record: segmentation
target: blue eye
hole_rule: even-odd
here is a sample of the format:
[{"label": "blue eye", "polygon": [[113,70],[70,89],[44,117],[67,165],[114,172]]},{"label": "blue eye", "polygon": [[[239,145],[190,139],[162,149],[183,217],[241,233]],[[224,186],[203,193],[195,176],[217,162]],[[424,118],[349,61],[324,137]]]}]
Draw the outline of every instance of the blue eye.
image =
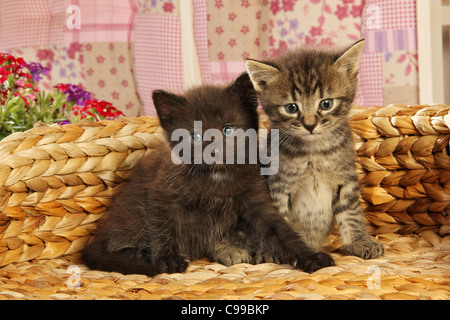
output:
[{"label": "blue eye", "polygon": [[292,114],[297,112],[298,111],[298,107],[297,104],[293,103],[289,104],[288,104],[284,106],[285,109],[287,113],[288,113]]},{"label": "blue eye", "polygon": [[198,142],[202,141],[202,137],[201,133],[197,132],[193,132],[190,137],[192,142]]},{"label": "blue eye", "polygon": [[332,108],[334,104],[333,99],[326,99],[321,101],[320,100],[319,107],[320,109],[324,110],[328,110]]},{"label": "blue eye", "polygon": [[234,133],[235,129],[234,126],[225,126],[222,131],[223,135],[226,136],[230,136]]}]

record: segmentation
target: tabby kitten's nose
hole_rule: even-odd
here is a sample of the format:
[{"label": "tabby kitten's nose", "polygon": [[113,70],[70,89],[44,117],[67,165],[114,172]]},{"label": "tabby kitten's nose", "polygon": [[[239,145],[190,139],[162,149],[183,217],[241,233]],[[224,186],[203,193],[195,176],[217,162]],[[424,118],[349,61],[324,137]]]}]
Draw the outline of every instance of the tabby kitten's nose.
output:
[{"label": "tabby kitten's nose", "polygon": [[307,115],[305,116],[300,118],[300,121],[303,127],[311,133],[313,133],[313,131],[317,125],[317,122],[315,118]]},{"label": "tabby kitten's nose", "polygon": [[313,131],[317,125],[315,122],[314,124],[310,125],[308,125],[304,124],[303,127],[309,131],[311,133],[313,133]]}]

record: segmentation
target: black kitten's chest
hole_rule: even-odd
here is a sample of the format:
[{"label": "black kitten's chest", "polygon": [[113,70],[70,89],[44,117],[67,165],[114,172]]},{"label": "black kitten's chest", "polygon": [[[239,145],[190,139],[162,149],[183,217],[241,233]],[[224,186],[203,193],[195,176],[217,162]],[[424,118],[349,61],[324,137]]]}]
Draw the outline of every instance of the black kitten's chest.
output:
[{"label": "black kitten's chest", "polygon": [[233,224],[237,219],[237,213],[235,209],[235,202],[234,195],[218,190],[212,190],[207,194],[198,194],[197,198],[185,202],[184,207],[185,214],[198,222],[208,224],[210,228],[214,228],[217,223],[223,226],[228,226]]},{"label": "black kitten's chest", "polygon": [[186,202],[182,205],[182,209],[177,220],[177,229],[178,243],[182,252],[191,259],[197,259],[209,254],[216,243],[220,242],[228,236],[236,226],[238,221],[238,216],[234,206],[233,198],[229,197],[217,196],[210,195],[206,197],[200,197]]},{"label": "black kitten's chest", "polygon": [[198,194],[198,198],[186,200],[182,205],[184,210],[187,215],[199,218],[209,216],[215,217],[218,219],[222,216],[224,211],[229,211],[226,209],[232,208],[234,202],[232,196],[216,194],[212,195],[211,194],[207,195]]}]

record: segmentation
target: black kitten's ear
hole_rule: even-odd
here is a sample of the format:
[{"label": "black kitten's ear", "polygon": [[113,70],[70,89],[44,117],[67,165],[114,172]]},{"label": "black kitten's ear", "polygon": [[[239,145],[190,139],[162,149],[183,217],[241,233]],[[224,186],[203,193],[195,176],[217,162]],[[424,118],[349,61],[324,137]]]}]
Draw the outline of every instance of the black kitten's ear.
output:
[{"label": "black kitten's ear", "polygon": [[258,102],[255,90],[248,74],[244,72],[237,77],[229,86],[227,89],[228,92],[234,95],[237,95],[244,104],[247,107],[251,109],[256,109],[258,105]]},{"label": "black kitten's ear", "polygon": [[280,70],[273,66],[267,63],[260,62],[255,60],[248,59],[245,63],[246,69],[248,73],[256,91],[260,93],[267,89],[273,81],[275,81],[280,74]]},{"label": "black kitten's ear", "polygon": [[161,90],[155,90],[152,96],[153,100],[160,122],[161,126],[164,128],[173,121],[176,116],[177,112],[185,103],[185,99],[169,92]]},{"label": "black kitten's ear", "polygon": [[336,60],[335,64],[341,72],[348,74],[350,76],[356,76],[358,70],[359,60],[361,54],[365,43],[365,39],[361,39],[345,50],[341,56]]}]

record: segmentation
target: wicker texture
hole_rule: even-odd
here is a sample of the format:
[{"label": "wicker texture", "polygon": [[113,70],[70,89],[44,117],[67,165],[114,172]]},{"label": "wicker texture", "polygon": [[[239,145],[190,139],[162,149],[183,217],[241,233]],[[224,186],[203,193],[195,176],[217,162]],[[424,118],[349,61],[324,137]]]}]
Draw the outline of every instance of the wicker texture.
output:
[{"label": "wicker texture", "polygon": [[294,269],[290,266],[267,263],[257,265],[239,264],[229,267],[204,260],[193,261],[189,266],[186,273],[162,274],[152,278],[142,275],[128,275],[90,270],[79,264],[79,276],[69,267],[78,265],[78,255],[74,254],[51,260],[36,260],[12,264],[0,269],[0,299],[17,299],[28,300],[39,299],[60,300],[77,299],[81,300],[100,299],[138,300],[143,299],[221,299],[225,300],[252,299],[281,300],[339,299],[412,300],[450,300],[450,235],[442,238],[432,231],[426,231],[419,235],[382,234],[376,238],[386,247],[386,254],[378,259],[366,260],[352,256],[345,256],[340,251],[340,238],[333,235],[329,237],[326,249],[331,253],[336,262],[336,266],[325,268],[310,274]]},{"label": "wicker texture", "polygon": [[371,231],[376,234],[390,232],[406,233],[419,232],[429,229],[439,230],[442,235],[450,231],[450,119],[450,108],[444,105],[418,106],[391,105],[383,108],[358,109],[351,119],[351,126],[356,135],[357,162],[360,172],[360,180],[363,185],[362,196],[367,219],[377,228]]},{"label": "wicker texture", "polygon": [[55,126],[43,126],[9,136],[0,143],[0,267],[13,262],[34,259],[50,259],[75,252],[83,248],[92,233],[96,228],[95,222],[102,216],[112,196],[125,181],[129,171],[148,151],[153,149],[160,142],[161,132],[157,118],[143,117],[118,121],[105,121],[98,123],[86,122],[75,125]]},{"label": "wicker texture", "polygon": [[[103,214],[113,195],[125,182],[130,169],[147,153],[152,151],[160,142],[161,132],[157,119],[152,117],[140,117],[95,123],[85,122],[73,125],[37,127],[26,132],[13,134],[0,142],[0,267],[15,262],[21,262],[33,259],[51,259],[76,252],[83,248],[89,238],[96,229],[96,222]],[[373,233],[397,232],[402,233],[418,232],[428,229],[440,230],[441,234],[447,233],[450,222],[448,216],[450,197],[449,171],[450,108],[440,105],[427,107],[390,106],[382,108],[356,109],[351,123],[357,138],[358,165],[364,186],[362,194],[368,221],[375,226]],[[267,119],[263,116],[261,120],[262,125],[267,125]]]}]

